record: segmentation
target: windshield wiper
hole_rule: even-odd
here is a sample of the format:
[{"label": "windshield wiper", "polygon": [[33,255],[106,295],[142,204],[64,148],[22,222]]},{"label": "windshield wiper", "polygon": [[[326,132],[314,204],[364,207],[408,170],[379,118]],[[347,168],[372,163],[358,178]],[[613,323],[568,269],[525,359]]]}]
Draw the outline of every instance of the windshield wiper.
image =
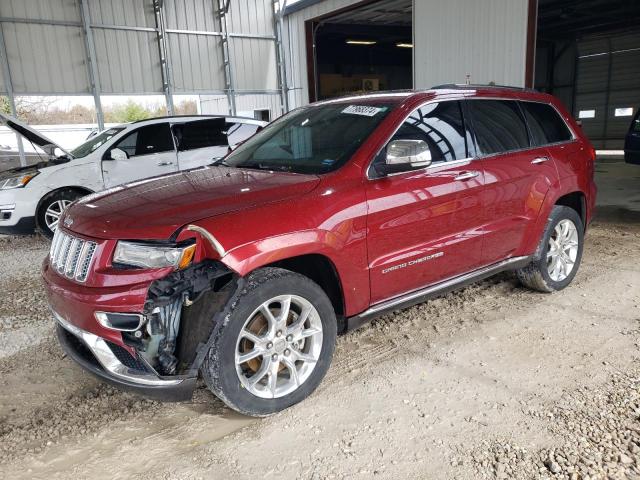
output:
[{"label": "windshield wiper", "polygon": [[241,168],[261,170],[269,170],[287,172],[291,172],[291,167],[286,165],[260,164],[240,165],[236,167]]}]

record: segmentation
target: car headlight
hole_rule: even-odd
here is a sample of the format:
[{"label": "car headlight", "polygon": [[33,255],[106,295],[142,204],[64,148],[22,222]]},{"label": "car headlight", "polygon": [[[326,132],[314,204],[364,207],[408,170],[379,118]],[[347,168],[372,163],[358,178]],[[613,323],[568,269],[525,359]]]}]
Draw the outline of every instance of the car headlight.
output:
[{"label": "car headlight", "polygon": [[34,177],[38,175],[38,172],[34,172],[17,176],[6,179],[0,180],[0,190],[6,190],[10,189],[21,188],[27,185]]},{"label": "car headlight", "polygon": [[196,245],[194,244],[174,247],[124,241],[119,241],[116,246],[113,258],[113,262],[130,266],[154,269],[159,268],[173,267],[175,269],[181,269],[190,265],[193,259]]}]

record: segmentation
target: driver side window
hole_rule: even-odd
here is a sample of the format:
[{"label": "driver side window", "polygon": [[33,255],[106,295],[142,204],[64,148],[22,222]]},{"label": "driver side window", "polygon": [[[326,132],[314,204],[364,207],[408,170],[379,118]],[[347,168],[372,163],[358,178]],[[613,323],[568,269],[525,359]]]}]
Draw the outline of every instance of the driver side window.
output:
[{"label": "driver side window", "polygon": [[468,158],[467,145],[468,134],[464,124],[461,108],[459,101],[447,101],[427,104],[413,111],[403,123],[391,140],[422,140],[427,144],[431,153],[432,164],[440,163]]}]

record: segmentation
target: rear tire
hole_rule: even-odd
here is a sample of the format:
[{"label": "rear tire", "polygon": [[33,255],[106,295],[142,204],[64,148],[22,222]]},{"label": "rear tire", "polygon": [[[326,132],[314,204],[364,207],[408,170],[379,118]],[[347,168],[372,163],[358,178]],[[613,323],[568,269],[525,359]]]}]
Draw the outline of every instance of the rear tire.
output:
[{"label": "rear tire", "polygon": [[40,202],[36,216],[36,229],[46,238],[51,239],[57,227],[57,222],[63,212],[72,202],[85,195],[80,191],[69,188],[65,188],[47,194]]},{"label": "rear tire", "polygon": [[551,212],[534,259],[529,265],[516,271],[518,278],[523,285],[533,290],[548,293],[561,290],[569,285],[577,273],[581,260],[583,251],[584,231],[582,220],[576,211],[569,207],[555,205]]},{"label": "rear tire", "polygon": [[214,336],[214,340],[201,368],[202,375],[209,389],[232,409],[244,414],[254,416],[266,416],[283,410],[303,400],[313,392],[323,379],[330,365],[334,351],[337,332],[337,324],[333,306],[324,291],[316,284],[305,276],[279,268],[264,268],[251,273],[247,279],[247,284]]}]

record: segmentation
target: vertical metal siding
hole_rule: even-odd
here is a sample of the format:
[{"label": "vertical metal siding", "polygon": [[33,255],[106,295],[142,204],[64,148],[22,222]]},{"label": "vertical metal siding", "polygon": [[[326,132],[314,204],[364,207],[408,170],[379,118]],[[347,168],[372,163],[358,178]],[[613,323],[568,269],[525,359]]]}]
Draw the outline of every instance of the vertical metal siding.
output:
[{"label": "vertical metal siding", "polygon": [[61,21],[71,21],[78,22],[81,20],[78,5],[76,0],[2,0],[0,3],[0,16],[27,19],[35,19]]},{"label": "vertical metal siding", "polygon": [[166,9],[167,28],[171,29],[220,32],[220,24],[216,9],[215,0],[165,0],[164,4]]},{"label": "vertical metal siding", "polygon": [[[238,115],[243,116],[249,115],[249,112],[260,109],[266,109],[270,110],[272,120],[280,116],[280,98],[278,94],[248,94],[237,96],[236,103]],[[201,98],[201,114],[214,114],[227,115],[229,111],[228,98],[224,95],[203,95]]]},{"label": "vertical metal siding", "polygon": [[250,33],[256,35],[273,36],[273,8],[271,0],[232,0],[230,4],[229,15],[229,33]]},{"label": "vertical metal siding", "polygon": [[[90,94],[88,55],[83,35],[80,0],[0,0],[0,15],[6,20],[1,24],[5,37],[15,94]],[[95,58],[101,94],[142,94],[163,92],[162,77],[153,0],[87,0],[89,22],[95,46]],[[170,69],[170,83],[175,93],[222,93],[225,88],[219,13],[216,0],[164,0],[167,33],[166,39]],[[274,14],[272,0],[231,0],[229,15],[231,61],[240,110],[247,111],[259,108],[269,108],[274,116],[280,113],[280,100],[277,94],[279,88],[274,39]],[[7,90],[0,76],[0,92]],[[11,18],[23,19],[12,23]]]},{"label": "vertical metal siding", "polygon": [[275,42],[262,39],[232,38],[230,43],[231,51],[231,58],[233,63],[235,86],[235,90],[277,90],[277,79]]},{"label": "vertical metal siding", "polygon": [[171,62],[172,81],[175,93],[220,90],[225,88],[221,41],[221,37],[171,33],[168,37],[168,45]]},{"label": "vertical metal siding", "polygon": [[98,72],[103,94],[138,93],[162,93],[162,78],[158,53],[157,36],[155,32],[147,32],[95,29],[94,34]]},{"label": "vertical metal siding", "polygon": [[136,27],[155,28],[155,20],[152,0],[88,0],[91,24],[112,25]]},{"label": "vertical metal siding", "polygon": [[420,0],[414,2],[414,88],[428,88],[434,85],[446,83],[464,83],[468,73],[472,83],[490,83],[524,86],[525,76],[527,25],[528,15],[528,0],[449,0],[445,2],[438,0]]},{"label": "vertical metal siding", "polygon": [[2,23],[10,67],[14,92],[29,92],[33,94],[66,93],[89,93],[88,71],[85,64],[86,60],[81,28],[77,27],[16,23]]}]

